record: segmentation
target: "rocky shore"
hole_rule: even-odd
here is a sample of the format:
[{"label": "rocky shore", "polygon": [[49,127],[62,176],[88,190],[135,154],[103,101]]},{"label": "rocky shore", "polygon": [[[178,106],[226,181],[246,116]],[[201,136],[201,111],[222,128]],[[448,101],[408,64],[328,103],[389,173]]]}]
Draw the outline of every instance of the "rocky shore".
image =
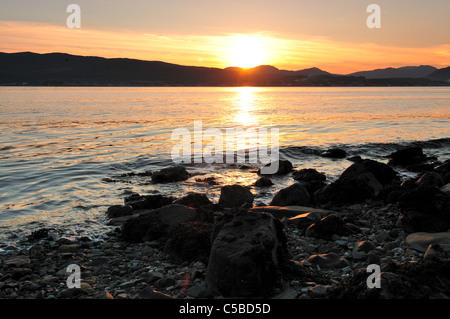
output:
[{"label": "rocky shore", "polygon": [[[289,161],[280,161],[278,174],[292,177],[294,184],[275,193],[269,206],[254,206],[254,192],[272,188],[271,176],[261,176],[252,189],[238,185],[222,186],[219,202],[213,204],[205,194],[193,193],[183,197],[159,195],[132,195],[125,198],[123,205],[111,206],[106,213],[113,230],[103,240],[95,241],[87,237],[73,238],[58,237],[56,229],[44,228],[32,232],[23,243],[28,248],[2,247],[0,270],[0,299],[197,299],[238,298],[291,299],[345,299],[450,298],[450,162],[427,157],[420,147],[409,147],[387,155],[386,163],[351,157],[352,163],[335,182],[327,183],[325,174],[309,168],[295,168]],[[190,174],[181,166],[145,174],[156,183],[175,183],[189,178]],[[71,264],[80,266],[80,288],[67,287],[72,273],[66,271]],[[416,178],[404,179],[399,177],[398,169],[416,173]],[[380,277],[370,277],[369,265],[380,266]],[[370,278],[379,278],[378,287],[369,288]],[[342,153],[333,151],[326,155],[338,154],[338,160],[344,160]]]}]

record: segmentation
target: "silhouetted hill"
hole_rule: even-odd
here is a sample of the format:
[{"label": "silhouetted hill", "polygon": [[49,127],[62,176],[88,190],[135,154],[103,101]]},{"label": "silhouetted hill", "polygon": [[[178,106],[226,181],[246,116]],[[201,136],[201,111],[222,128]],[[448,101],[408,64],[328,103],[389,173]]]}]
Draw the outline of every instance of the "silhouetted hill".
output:
[{"label": "silhouetted hill", "polygon": [[62,53],[39,54],[28,52],[20,53],[0,53],[0,85],[68,86],[360,86],[375,85],[379,86],[394,85],[447,85],[447,82],[438,82],[432,79],[384,79],[376,81],[359,76],[352,76],[334,75],[317,68],[312,68],[296,71],[280,70],[272,66],[264,65],[248,69],[233,67],[223,69],[193,66],[186,66],[157,61],[146,61],[133,59],[119,58],[110,59],[99,57],[79,56]]},{"label": "silhouetted hill", "polygon": [[435,80],[445,81],[450,82],[450,67],[445,68],[439,69],[438,69],[428,76],[428,78]]},{"label": "silhouetted hill", "polygon": [[398,78],[426,78],[432,73],[437,70],[435,67],[424,65],[419,66],[410,66],[398,68],[392,68],[378,69],[370,71],[362,71],[349,74],[349,76],[362,76],[368,79]]}]

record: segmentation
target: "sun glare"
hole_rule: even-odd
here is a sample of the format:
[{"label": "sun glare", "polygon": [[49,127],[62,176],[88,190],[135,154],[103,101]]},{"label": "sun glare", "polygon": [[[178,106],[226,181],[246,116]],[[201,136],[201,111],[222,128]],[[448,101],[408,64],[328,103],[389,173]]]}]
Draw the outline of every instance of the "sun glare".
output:
[{"label": "sun glare", "polygon": [[267,56],[267,51],[265,43],[264,38],[257,36],[252,36],[242,35],[240,36],[232,37],[229,44],[229,49],[228,53],[229,57],[229,62],[230,66],[245,68],[250,68],[265,64]]}]

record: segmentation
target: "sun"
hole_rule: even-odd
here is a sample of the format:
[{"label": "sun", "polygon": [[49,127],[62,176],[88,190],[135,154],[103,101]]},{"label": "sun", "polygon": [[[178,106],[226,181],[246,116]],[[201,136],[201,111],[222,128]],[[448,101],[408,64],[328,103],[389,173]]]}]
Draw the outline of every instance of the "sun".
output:
[{"label": "sun", "polygon": [[244,68],[250,68],[262,65],[266,62],[267,54],[267,50],[265,41],[263,37],[248,35],[238,35],[240,36],[235,36],[230,39],[228,47],[228,52],[229,66],[239,67]]}]

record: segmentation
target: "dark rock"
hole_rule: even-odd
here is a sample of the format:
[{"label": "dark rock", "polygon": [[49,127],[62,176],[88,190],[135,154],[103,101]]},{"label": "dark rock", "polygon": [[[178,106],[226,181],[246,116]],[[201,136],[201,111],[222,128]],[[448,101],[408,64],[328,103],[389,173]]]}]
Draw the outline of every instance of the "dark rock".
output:
[{"label": "dark rock", "polygon": [[398,177],[396,172],[390,167],[386,164],[375,161],[370,159],[366,159],[351,165],[343,172],[339,178],[339,180],[349,179],[353,179],[358,177],[362,174],[367,173],[372,173],[377,180],[384,186],[389,185],[393,183],[398,181]]},{"label": "dark rock", "polygon": [[399,204],[401,211],[400,219],[402,227],[408,232],[440,232],[450,230],[450,197],[435,187],[424,186],[420,186],[413,189],[406,190],[404,193],[399,196]]},{"label": "dark rock", "polygon": [[315,203],[322,205],[329,203],[336,205],[354,204],[362,202],[372,197],[373,193],[373,190],[364,180],[357,178],[353,179],[339,179],[332,183],[318,190],[314,193]]},{"label": "dark rock", "polygon": [[134,210],[149,209],[155,209],[172,204],[175,199],[174,197],[161,195],[162,194],[152,195],[143,195],[135,194],[130,196],[129,196],[124,199],[125,205],[130,205]]},{"label": "dark rock", "polygon": [[205,194],[195,193],[191,192],[185,196],[175,201],[174,200],[174,204],[178,204],[187,206],[189,207],[198,208],[212,204],[212,203],[209,199]]},{"label": "dark rock", "polygon": [[254,195],[250,191],[248,188],[240,185],[228,185],[222,187],[220,196],[218,204],[226,208],[240,207],[245,203],[252,203],[254,199]]},{"label": "dark rock", "polygon": [[169,238],[165,246],[164,252],[175,262],[180,263],[185,261],[189,262],[194,261],[199,261],[206,263],[208,259],[211,246],[210,239],[212,232],[212,223],[207,223],[195,221],[185,222],[181,223],[169,234]]},{"label": "dark rock", "polygon": [[295,171],[292,174],[294,180],[306,182],[317,181],[323,181],[327,180],[325,174],[321,173],[314,169],[308,168],[310,169],[303,169]]},{"label": "dark rock", "polygon": [[444,185],[444,180],[442,176],[439,173],[435,172],[425,172],[416,183],[420,186],[432,186],[440,188]]},{"label": "dark rock", "polygon": [[396,151],[387,156],[389,159],[388,164],[391,165],[407,166],[408,165],[419,163],[425,160],[426,158],[421,147],[417,146],[410,146]]},{"label": "dark rock", "polygon": [[280,190],[275,195],[270,204],[270,206],[296,206],[294,205],[303,206],[309,206],[311,203],[311,198],[306,188],[302,185],[298,183],[295,183],[290,186]]},{"label": "dark rock", "polygon": [[221,221],[217,223],[212,236],[212,246],[205,278],[208,288],[212,294],[226,297],[249,298],[270,296],[283,274],[283,267],[289,263],[289,257],[286,245],[286,237],[282,229],[281,223],[270,214],[250,212],[239,212],[233,215],[226,215]]},{"label": "dark rock", "polygon": [[336,148],[332,148],[320,154],[322,157],[333,158],[345,158],[347,155],[346,151],[342,149]]},{"label": "dark rock", "polygon": [[268,187],[273,185],[273,182],[268,178],[264,176],[263,176],[254,183],[254,186],[259,187]]},{"label": "dark rock", "polygon": [[359,156],[356,156],[348,157],[347,160],[351,161],[356,163],[357,162],[363,161],[362,160],[361,156],[357,155]]},{"label": "dark rock", "polygon": [[155,290],[150,287],[145,287],[139,294],[139,299],[159,299],[157,300],[164,299],[173,299],[172,297],[163,293],[159,292]]},{"label": "dark rock", "polygon": [[196,216],[196,210],[187,206],[172,204],[129,219],[123,224],[122,231],[122,239],[129,242],[137,242],[157,240],[161,237],[165,236],[182,222],[193,220]]},{"label": "dark rock", "polygon": [[166,183],[182,181],[187,180],[190,176],[190,175],[184,167],[180,166],[175,166],[173,167],[169,167],[153,173],[152,176],[152,182],[155,183]]},{"label": "dark rock", "polygon": [[[276,172],[272,174],[264,174],[263,173],[261,170],[262,169],[258,170],[258,174],[265,175],[273,175],[273,174],[278,175],[284,175],[289,173],[293,170],[293,166],[291,162],[288,160],[279,160],[273,163],[278,163],[278,168]],[[275,165],[272,163],[268,163],[270,164],[265,165],[265,167],[270,167],[271,165]]]},{"label": "dark rock", "polygon": [[128,205],[114,205],[109,207],[106,213],[108,217],[109,218],[113,218],[131,215],[133,214],[133,209],[131,205],[127,204]]},{"label": "dark rock", "polygon": [[330,252],[331,253],[313,255],[307,258],[304,262],[309,263],[315,266],[319,266],[321,268],[331,269],[332,268],[342,268],[349,265],[349,264],[344,258],[340,257],[336,253]]},{"label": "dark rock", "polygon": [[334,214],[332,214],[325,217],[308,227],[305,233],[305,236],[310,237],[319,238],[321,239],[330,240],[334,234],[342,236],[349,235],[350,231],[345,224],[339,217]]}]

